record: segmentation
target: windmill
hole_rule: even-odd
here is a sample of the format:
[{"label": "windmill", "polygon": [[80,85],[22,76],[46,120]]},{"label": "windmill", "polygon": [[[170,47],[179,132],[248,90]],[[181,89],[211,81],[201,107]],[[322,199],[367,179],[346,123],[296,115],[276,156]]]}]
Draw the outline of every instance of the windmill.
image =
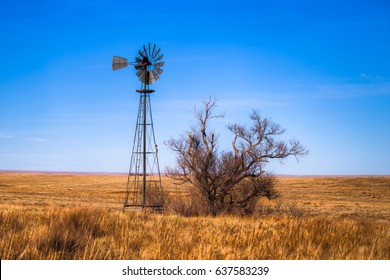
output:
[{"label": "windmill", "polygon": [[152,48],[150,43],[139,50],[134,62],[129,62],[128,59],[116,56],[113,57],[112,66],[113,71],[121,69],[131,65],[137,70],[136,75],[142,83],[141,89],[135,91],[140,94],[138,112],[135,130],[132,153],[131,157],[123,209],[139,209],[152,208],[156,211],[162,211],[163,205],[163,196],[161,178],[158,157],[158,148],[156,143],[153,125],[152,110],[150,99],[150,94],[156,91],[150,89],[150,85],[156,82],[160,77],[160,75],[163,71],[162,66],[164,65],[162,51],[156,48],[156,43]]}]

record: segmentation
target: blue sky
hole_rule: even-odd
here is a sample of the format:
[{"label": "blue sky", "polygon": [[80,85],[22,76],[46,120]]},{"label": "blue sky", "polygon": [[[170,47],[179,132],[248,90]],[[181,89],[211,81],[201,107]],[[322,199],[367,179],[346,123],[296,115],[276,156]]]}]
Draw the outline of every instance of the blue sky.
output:
[{"label": "blue sky", "polygon": [[270,163],[268,170],[280,174],[319,175],[390,174],[390,4],[386,1],[369,0],[365,1],[214,1],[210,0],[166,1],[14,1],[2,0],[0,6],[0,170],[90,171],[103,172],[127,172],[129,164],[138,103],[137,89],[141,86],[132,68],[111,72],[112,55],[134,58],[142,45],[149,42],[155,43],[162,49],[165,59],[164,74],[152,87],[157,91],[152,97],[154,123],[159,150],[161,168],[174,163],[174,157],[163,143],[171,137],[177,137],[193,124],[193,110],[211,95],[219,99],[217,113],[225,113],[225,118],[214,122],[213,126],[221,141],[221,149],[229,149],[232,137],[225,127],[229,123],[249,123],[248,114],[254,109],[287,129],[285,139],[296,137],[310,150],[310,154],[298,163],[294,159]]}]

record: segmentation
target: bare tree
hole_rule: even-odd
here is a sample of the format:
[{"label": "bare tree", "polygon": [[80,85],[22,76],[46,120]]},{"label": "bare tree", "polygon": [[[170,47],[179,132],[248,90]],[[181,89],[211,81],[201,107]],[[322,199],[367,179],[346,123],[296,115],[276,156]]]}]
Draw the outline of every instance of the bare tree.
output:
[{"label": "bare tree", "polygon": [[216,100],[211,98],[204,103],[203,111],[195,112],[196,125],[192,127],[190,131],[176,139],[171,138],[166,144],[177,155],[175,168],[168,168],[168,175],[174,178],[179,183],[189,183],[196,188],[207,207],[207,213],[214,215],[226,212],[239,211],[243,213],[252,212],[260,196],[272,199],[277,197],[278,193],[275,189],[275,176],[264,171],[264,165],[272,159],[282,160],[290,156],[294,156],[298,159],[308,153],[298,140],[283,141],[275,139],[286,131],[269,119],[263,118],[254,110],[250,115],[253,124],[248,128],[244,125],[231,124],[227,127],[234,135],[232,143],[232,151],[218,150],[218,138],[213,131],[209,131],[209,123],[212,119],[224,117],[220,115],[214,115],[213,110],[216,105]]}]

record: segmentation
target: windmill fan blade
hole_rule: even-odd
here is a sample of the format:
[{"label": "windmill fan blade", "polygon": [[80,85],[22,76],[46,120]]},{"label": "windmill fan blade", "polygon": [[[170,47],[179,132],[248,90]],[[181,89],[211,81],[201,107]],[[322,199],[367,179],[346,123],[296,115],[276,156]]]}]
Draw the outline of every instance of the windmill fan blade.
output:
[{"label": "windmill fan blade", "polygon": [[160,67],[164,65],[164,62],[159,62],[154,65],[156,67]]},{"label": "windmill fan blade", "polygon": [[141,56],[141,57],[145,57],[147,55],[144,55],[139,49],[138,52]]},{"label": "windmill fan blade", "polygon": [[152,53],[152,57],[154,57],[156,45],[155,43],[153,49]]},{"label": "windmill fan blade", "polygon": [[145,45],[143,45],[144,52],[146,57],[148,56],[147,50]]},{"label": "windmill fan blade", "polygon": [[152,72],[149,72],[149,84],[153,84],[155,81],[156,80]]},{"label": "windmill fan blade", "polygon": [[157,74],[161,74],[164,70],[157,66],[158,67],[156,67],[153,69],[159,73]]},{"label": "windmill fan blade", "polygon": [[154,76],[156,82],[160,77],[159,76],[159,75],[155,69],[153,69],[152,72]]},{"label": "windmill fan blade", "polygon": [[128,60],[125,58],[120,57],[116,56],[113,56],[112,65],[112,69],[113,71],[124,68],[128,66]]},{"label": "windmill fan blade", "polygon": [[159,48],[153,57],[153,59],[157,56],[160,51],[160,50]]},{"label": "windmill fan blade", "polygon": [[140,70],[136,72],[136,75],[140,78],[144,72],[144,70]]},{"label": "windmill fan blade", "polygon": [[136,58],[136,62],[139,63],[143,62],[142,61],[142,59],[137,56]]},{"label": "windmill fan blade", "polygon": [[155,61],[156,62],[162,59],[163,58],[163,54],[159,56]]},{"label": "windmill fan blade", "polygon": [[151,55],[150,49],[151,47],[149,42],[148,45],[148,57],[152,56]]}]

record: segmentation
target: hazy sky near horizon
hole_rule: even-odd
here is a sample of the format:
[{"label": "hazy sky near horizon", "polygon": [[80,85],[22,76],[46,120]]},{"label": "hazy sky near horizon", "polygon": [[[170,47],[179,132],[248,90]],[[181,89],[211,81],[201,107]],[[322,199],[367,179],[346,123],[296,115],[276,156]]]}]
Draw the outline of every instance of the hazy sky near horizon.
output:
[{"label": "hazy sky near horizon", "polygon": [[185,1],[79,1],[16,1],[2,0],[0,6],[0,170],[88,171],[105,172],[128,172],[139,97],[135,90],[142,86],[131,67],[114,72],[110,69],[112,55],[134,58],[144,43],[152,42],[161,47],[165,60],[164,73],[152,88],[157,91],[152,96],[153,115],[161,167],[174,164],[174,157],[163,143],[171,137],[177,137],[193,124],[194,108],[200,108],[201,102],[211,96],[218,99],[217,113],[224,113],[226,118],[215,121],[212,125],[221,140],[220,149],[229,149],[233,138],[226,128],[229,123],[250,124],[248,116],[253,108],[287,129],[284,139],[297,138],[311,153],[298,163],[293,159],[269,164],[268,170],[278,174],[318,175],[359,174],[390,174],[390,2],[377,0],[357,1],[250,1],[246,0],[236,1],[191,0]]}]

